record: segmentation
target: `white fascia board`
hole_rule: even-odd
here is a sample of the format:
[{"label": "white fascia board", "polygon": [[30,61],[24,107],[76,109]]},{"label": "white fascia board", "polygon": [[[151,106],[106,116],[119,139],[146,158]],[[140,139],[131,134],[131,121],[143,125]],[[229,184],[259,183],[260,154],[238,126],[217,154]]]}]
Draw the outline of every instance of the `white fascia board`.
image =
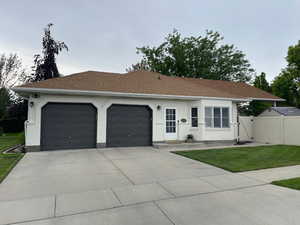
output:
[{"label": "white fascia board", "polygon": [[79,95],[100,96],[125,97],[142,98],[166,99],[172,99],[193,100],[207,99],[222,100],[227,100],[234,101],[247,102],[252,100],[248,98],[230,98],[218,97],[196,96],[189,96],[173,95],[155,94],[133,93],[116,92],[106,91],[97,91],[77,90],[61,89],[39,88],[32,88],[16,87],[11,89],[14,91],[20,93],[35,93],[54,94],[75,95]]},{"label": "white fascia board", "polygon": [[254,100],[263,101],[287,101],[284,99],[277,99],[263,98],[248,98],[252,101]]}]

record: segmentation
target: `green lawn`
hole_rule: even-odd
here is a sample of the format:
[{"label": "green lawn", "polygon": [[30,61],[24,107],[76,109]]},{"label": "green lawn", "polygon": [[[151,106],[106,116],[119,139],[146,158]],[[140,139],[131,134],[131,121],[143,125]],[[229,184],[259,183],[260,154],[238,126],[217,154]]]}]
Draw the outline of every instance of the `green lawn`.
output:
[{"label": "green lawn", "polygon": [[300,177],[296,178],[289,179],[277,181],[272,182],[272,184],[276,185],[290,188],[298,190],[300,190]]},{"label": "green lawn", "polygon": [[11,147],[15,145],[24,143],[24,133],[22,132],[20,133],[10,133],[4,134],[1,136],[0,137],[0,153],[7,149],[7,148]]},{"label": "green lawn", "polygon": [[0,136],[0,184],[3,180],[11,170],[23,156],[25,154],[21,153],[14,153],[4,154],[3,151],[4,151],[8,148],[14,146],[18,144],[23,144],[24,142],[24,133],[16,133],[12,134],[6,134],[2,136]]},{"label": "green lawn", "polygon": [[181,151],[173,152],[175,153],[189,158],[207,163],[233,172],[238,172],[254,170],[287,166],[296,165],[300,164],[300,146],[274,145],[272,146],[244,147],[231,148],[217,149],[203,150]]}]

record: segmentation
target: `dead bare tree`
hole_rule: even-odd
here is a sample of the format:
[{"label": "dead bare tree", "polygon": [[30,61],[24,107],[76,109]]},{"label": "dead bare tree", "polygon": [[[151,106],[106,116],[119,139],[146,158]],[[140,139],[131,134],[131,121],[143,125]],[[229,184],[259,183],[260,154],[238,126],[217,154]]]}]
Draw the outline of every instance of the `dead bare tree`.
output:
[{"label": "dead bare tree", "polygon": [[14,86],[22,83],[27,81],[28,78],[25,70],[22,66],[21,60],[19,58],[16,54],[11,54],[7,56],[5,54],[1,54],[3,55],[0,55],[0,88],[4,88],[8,89]]}]

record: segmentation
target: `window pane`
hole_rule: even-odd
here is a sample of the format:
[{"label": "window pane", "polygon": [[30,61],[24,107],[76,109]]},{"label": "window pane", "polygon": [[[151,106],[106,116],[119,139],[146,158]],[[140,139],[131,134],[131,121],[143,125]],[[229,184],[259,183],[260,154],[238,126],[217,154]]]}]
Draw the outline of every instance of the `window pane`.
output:
[{"label": "window pane", "polygon": [[212,126],[212,118],[205,118],[205,126],[211,128]]},{"label": "window pane", "polygon": [[225,128],[229,128],[229,120],[226,118],[222,118],[222,127]]},{"label": "window pane", "polygon": [[212,107],[205,107],[205,117],[208,117],[206,116],[211,117],[212,117]]},{"label": "window pane", "polygon": [[222,108],[222,127],[227,128],[229,127],[229,108]]},{"label": "window pane", "polygon": [[191,115],[192,127],[198,127],[198,110],[195,106],[194,108],[191,108]]},{"label": "window pane", "polygon": [[198,112],[197,108],[192,108],[191,111],[191,116],[193,117],[197,117],[198,116]]},{"label": "window pane", "polygon": [[198,127],[198,118],[192,118],[192,127]]},{"label": "window pane", "polygon": [[212,117],[212,107],[205,107],[205,126],[207,127],[211,127],[213,126]]},{"label": "window pane", "polygon": [[221,109],[216,107],[213,111],[214,111],[214,127],[216,128],[220,128],[221,126]]}]

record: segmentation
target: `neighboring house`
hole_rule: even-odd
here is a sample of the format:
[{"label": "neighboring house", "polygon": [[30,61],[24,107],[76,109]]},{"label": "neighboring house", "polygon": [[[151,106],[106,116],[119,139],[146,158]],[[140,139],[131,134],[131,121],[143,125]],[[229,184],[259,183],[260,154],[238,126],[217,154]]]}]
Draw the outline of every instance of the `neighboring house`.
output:
[{"label": "neighboring house", "polygon": [[174,140],[185,140],[188,134],[192,134],[196,141],[233,141],[237,139],[237,103],[254,100],[275,101],[282,101],[282,99],[249,85],[243,83],[167,76],[152,72],[139,71],[123,74],[88,71],[63,77],[27,84],[14,88],[16,92],[28,98],[28,120],[26,124],[26,147],[29,151],[67,149],[104,147],[149,146],[156,143]]},{"label": "neighboring house", "polygon": [[259,116],[300,116],[300,109],[299,109],[295,107],[271,107],[262,112]]}]

